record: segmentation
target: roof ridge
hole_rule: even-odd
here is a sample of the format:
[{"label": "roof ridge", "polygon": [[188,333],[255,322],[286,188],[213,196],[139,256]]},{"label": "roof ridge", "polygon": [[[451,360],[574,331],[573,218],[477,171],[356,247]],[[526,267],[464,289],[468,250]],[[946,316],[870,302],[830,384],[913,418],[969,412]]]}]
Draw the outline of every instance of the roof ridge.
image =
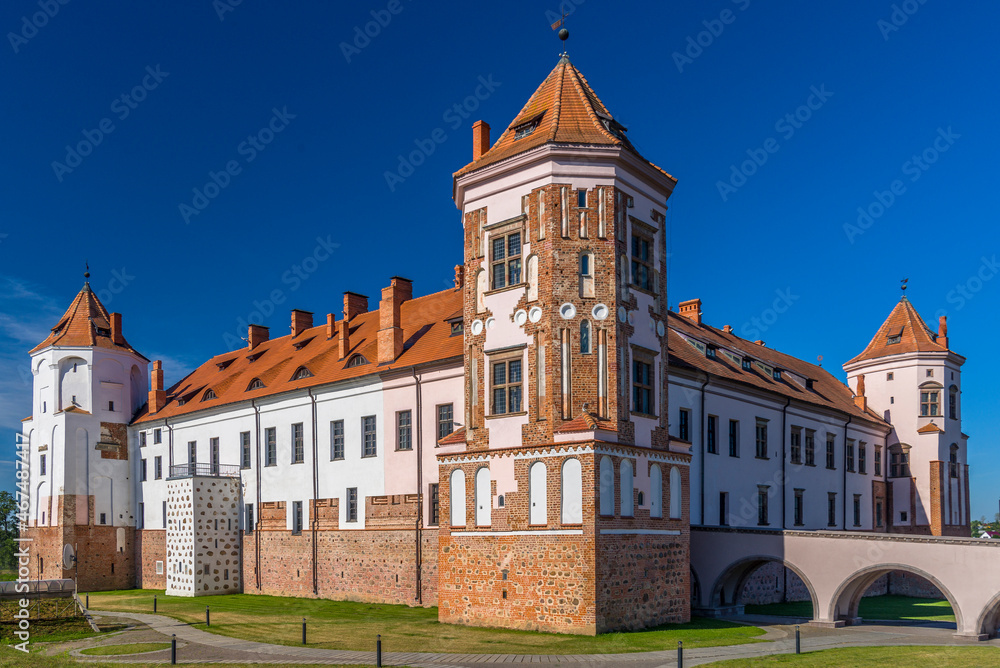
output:
[{"label": "roof ridge", "polygon": [[551,122],[551,129],[547,137],[548,141],[554,141],[557,133],[562,109],[562,89],[565,84],[566,68],[567,64],[561,61],[557,67],[559,70],[559,81],[557,89],[558,92],[554,98],[552,108],[553,112]]},{"label": "roof ridge", "polygon": [[613,116],[589,85],[582,73],[570,64],[574,74],[573,79],[573,83],[579,93],[583,96],[588,117],[597,129],[600,132],[617,144],[623,143],[621,139],[615,136],[607,130],[598,118],[594,106],[594,102],[600,105],[602,113],[606,114],[609,118],[613,118]]}]

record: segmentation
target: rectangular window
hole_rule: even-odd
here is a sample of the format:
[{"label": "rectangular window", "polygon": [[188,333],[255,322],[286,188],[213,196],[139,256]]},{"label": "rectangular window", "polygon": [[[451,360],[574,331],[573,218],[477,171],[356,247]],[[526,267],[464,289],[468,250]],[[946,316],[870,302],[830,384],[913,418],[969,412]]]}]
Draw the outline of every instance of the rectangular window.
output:
[{"label": "rectangular window", "polygon": [[708,417],[707,430],[707,451],[712,454],[717,454],[717,427],[718,417],[709,415]]},{"label": "rectangular window", "polygon": [[304,463],[304,428],[303,423],[296,423],[291,425],[292,447],[292,463]]},{"label": "rectangular window", "polygon": [[935,390],[929,390],[920,392],[921,410],[921,416],[930,417],[939,415],[939,391]]},{"label": "rectangular window", "polygon": [[162,479],[162,456],[156,456],[154,459],[154,479]]},{"label": "rectangular window", "polygon": [[758,485],[757,505],[758,507],[758,526],[764,526],[768,525],[768,487],[763,485]]},{"label": "rectangular window", "polygon": [[763,459],[767,459],[767,421],[757,417],[756,426],[756,438],[755,440],[756,450],[755,454],[757,458]]},{"label": "rectangular window", "polygon": [[846,470],[849,472],[854,472],[855,468],[855,443],[853,439],[847,439],[845,448],[846,458]]},{"label": "rectangular window", "polygon": [[655,415],[653,382],[654,378],[652,364],[648,361],[633,357],[632,369],[633,399],[633,411],[638,414],[651,416]]},{"label": "rectangular window", "polygon": [[302,501],[295,501],[293,504],[293,524],[292,531],[293,535],[297,535],[301,534],[303,521],[302,510]]},{"label": "rectangular window", "polygon": [[348,522],[357,522],[358,502],[357,488],[347,488],[346,520]]},{"label": "rectangular window", "polygon": [[[106,513],[100,513],[99,522],[102,526],[107,524],[106,519]],[[43,525],[44,523],[44,512],[43,514]]]},{"label": "rectangular window", "polygon": [[858,455],[858,472],[861,474],[866,474],[867,470],[867,446],[865,442],[859,442]]},{"label": "rectangular window", "polygon": [[363,457],[375,457],[377,454],[376,416],[364,416],[362,420],[363,450]]},{"label": "rectangular window", "polygon": [[882,501],[877,501],[875,508],[875,517],[876,527],[883,527],[883,505]]},{"label": "rectangular window", "polygon": [[454,431],[454,417],[453,404],[446,404],[437,406],[437,436],[438,440],[442,439],[450,434]]},{"label": "rectangular window", "polygon": [[439,523],[439,513],[440,509],[439,500],[439,484],[429,484],[430,508],[430,526],[437,526]]},{"label": "rectangular window", "polygon": [[814,431],[807,429],[805,437],[805,466],[815,466],[815,436]]},{"label": "rectangular window", "polygon": [[114,401],[109,401],[108,409],[110,412],[114,412],[115,408],[114,405]]},{"label": "rectangular window", "polygon": [[147,436],[146,432],[142,431],[144,432],[139,432],[139,446],[144,448],[147,444]]},{"label": "rectangular window", "polygon": [[861,501],[862,495],[858,494],[853,494],[853,522],[855,527],[861,527]]},{"label": "rectangular window", "polygon": [[794,489],[793,521],[795,526],[804,526],[804,489]]},{"label": "rectangular window", "polygon": [[344,420],[331,421],[330,427],[331,431],[331,460],[344,460]]},{"label": "rectangular window", "polygon": [[837,523],[836,518],[836,492],[828,492],[828,527],[835,527]]},{"label": "rectangular window", "polygon": [[140,480],[143,482],[147,481],[147,460],[144,458],[140,460]]},{"label": "rectangular window", "polygon": [[679,414],[678,436],[681,441],[690,442],[690,410],[686,409],[680,409]]},{"label": "rectangular window", "polygon": [[410,410],[396,412],[397,422],[397,450],[412,450],[412,423],[411,416],[412,414]]},{"label": "rectangular window", "polygon": [[211,471],[213,475],[217,475],[219,472],[220,461],[219,442],[219,438],[210,438],[210,451]]},{"label": "rectangular window", "polygon": [[900,450],[890,452],[890,477],[909,477],[910,475],[908,456],[908,452]]},{"label": "rectangular window", "polygon": [[491,376],[492,390],[492,415],[499,415],[513,413],[520,413],[522,409],[522,359],[512,359],[493,363]]},{"label": "rectangular window", "polygon": [[578,207],[583,208],[587,206],[587,191],[584,189],[578,189]]},{"label": "rectangular window", "polygon": [[145,511],[144,502],[138,502],[137,525],[137,529],[143,529],[145,524]]},{"label": "rectangular window", "polygon": [[245,533],[249,534],[253,532],[255,527],[254,520],[254,508],[253,504],[246,504],[245,509],[245,524],[244,529]]},{"label": "rectangular window", "polygon": [[[196,441],[188,441],[189,460],[189,464],[193,465],[197,463],[197,445]],[[192,468],[192,474],[193,472],[193,466]]]},{"label": "rectangular window", "polygon": [[739,457],[739,420],[729,420],[729,456],[734,457]]},{"label": "rectangular window", "polygon": [[153,430],[153,444],[160,444],[162,441],[162,430],[158,428]]},{"label": "rectangular window", "polygon": [[40,457],[40,475],[44,476],[47,472],[47,456],[43,453]]},{"label": "rectangular window", "polygon": [[265,428],[265,466],[276,466],[277,455],[276,454],[276,427]]},{"label": "rectangular window", "polygon": [[162,527],[165,529],[167,526],[167,504],[165,500],[162,503],[161,515],[162,513]]},{"label": "rectangular window", "polygon": [[240,432],[241,458],[241,468],[248,469],[251,467],[251,447],[250,432]]},{"label": "rectangular window", "polygon": [[652,292],[653,286],[653,266],[651,249],[653,244],[649,238],[633,234],[632,241],[631,278],[633,286]]},{"label": "rectangular window", "polygon": [[512,233],[492,239],[491,263],[492,267],[493,289],[498,289],[521,283],[521,232],[513,232]]},{"label": "rectangular window", "polygon": [[790,446],[791,462],[794,464],[802,464],[801,430],[799,428],[793,427],[790,436]]},{"label": "rectangular window", "polygon": [[719,526],[729,526],[729,503],[728,492],[720,492],[719,503]]},{"label": "rectangular window", "polygon": [[954,420],[957,419],[957,392],[953,388],[949,395],[949,418]]},{"label": "rectangular window", "polygon": [[892,381],[894,378],[894,373],[892,372],[887,372],[886,376],[886,380],[888,381]]},{"label": "rectangular window", "polygon": [[826,444],[826,469],[836,469],[835,454],[835,441],[833,436],[828,436]]}]

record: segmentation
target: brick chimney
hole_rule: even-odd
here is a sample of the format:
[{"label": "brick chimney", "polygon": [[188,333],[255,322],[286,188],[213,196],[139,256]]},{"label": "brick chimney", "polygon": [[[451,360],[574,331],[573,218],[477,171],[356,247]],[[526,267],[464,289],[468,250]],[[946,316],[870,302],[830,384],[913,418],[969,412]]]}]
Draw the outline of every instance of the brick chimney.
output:
[{"label": "brick chimney", "polygon": [[335,315],[334,313],[327,313],[327,320],[326,333],[327,339],[332,339],[336,330]]},{"label": "brick chimney", "polygon": [[392,277],[389,286],[383,289],[379,309],[380,328],[378,332],[378,364],[393,362],[402,352],[403,348],[403,332],[401,328],[401,307],[402,303],[412,298],[412,281],[399,277]]},{"label": "brick chimney", "polygon": [[473,124],[473,161],[478,160],[490,147],[490,126],[485,121],[479,120]]},{"label": "brick chimney", "polygon": [[854,403],[860,410],[865,411],[867,410],[867,399],[865,395],[866,390],[865,383],[865,374],[859,374],[858,379],[856,396],[854,398]]},{"label": "brick chimney", "polygon": [[349,292],[344,292],[344,306],[343,311],[345,320],[352,320],[356,315],[368,312],[368,297],[357,293]]},{"label": "brick chimney", "polygon": [[291,314],[291,334],[293,338],[313,326],[313,313],[297,309],[292,309]]},{"label": "brick chimney", "polygon": [[455,269],[455,273],[454,284],[456,289],[460,289],[464,286],[464,282],[465,270],[464,265],[456,265],[454,269]]},{"label": "brick chimney", "polygon": [[685,301],[679,303],[679,307],[678,314],[688,319],[696,325],[701,325],[701,318],[702,314],[701,307],[701,299],[693,299]]},{"label": "brick chimney", "polygon": [[936,342],[945,348],[949,348],[948,337],[947,320],[946,316],[943,315],[939,317],[939,327]]},{"label": "brick chimney", "polygon": [[122,315],[118,313],[110,313],[110,322],[112,342],[116,345],[125,346],[125,340],[122,333]]},{"label": "brick chimney", "polygon": [[252,350],[262,343],[269,340],[269,328],[261,325],[250,324],[248,330],[248,341],[249,349]]},{"label": "brick chimney", "polygon": [[725,325],[723,328],[723,332],[727,334],[731,334],[733,330],[732,326],[730,325]]},{"label": "brick chimney", "polygon": [[340,321],[339,330],[340,328],[339,349],[339,357],[341,360],[345,358],[350,350],[349,333],[349,321],[345,318]]},{"label": "brick chimney", "polygon": [[166,400],[166,393],[164,389],[164,383],[162,365],[162,361],[154,361],[151,373],[151,388],[148,394],[148,403],[149,413],[155,413],[165,406]]}]

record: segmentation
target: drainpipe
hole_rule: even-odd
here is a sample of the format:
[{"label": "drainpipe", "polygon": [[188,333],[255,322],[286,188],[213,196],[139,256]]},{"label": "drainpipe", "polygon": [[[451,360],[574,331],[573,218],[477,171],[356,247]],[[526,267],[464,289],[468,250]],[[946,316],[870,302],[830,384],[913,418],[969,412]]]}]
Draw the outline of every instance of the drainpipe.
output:
[{"label": "drainpipe", "polygon": [[411,370],[414,379],[416,399],[416,449],[417,463],[416,467],[417,489],[417,516],[415,526],[415,559],[416,601],[422,604],[422,554],[421,533],[423,516],[422,473],[422,402],[420,381],[414,366]]},{"label": "drainpipe", "polygon": [[318,595],[318,569],[317,522],[316,518],[318,493],[318,437],[317,432],[318,426],[316,397],[308,387],[308,394],[311,400],[312,418],[312,442],[313,450],[312,454],[313,466],[313,503],[310,512],[310,522],[312,526],[312,567],[313,589],[314,595]]},{"label": "drainpipe", "polygon": [[164,425],[168,431],[168,442],[169,474],[172,475],[172,470],[174,463],[174,450],[173,427],[169,425],[168,418],[164,418]]},{"label": "drainpipe", "polygon": [[847,449],[848,427],[851,423],[854,417],[850,415],[848,420],[845,424],[845,432],[844,451],[845,455],[843,463],[843,492],[842,509],[843,515],[842,522],[843,530],[846,531],[847,507],[847,478],[846,457]]},{"label": "drainpipe", "polygon": [[792,398],[788,397],[782,413],[782,442],[781,455],[782,461],[781,465],[782,481],[781,491],[782,495],[781,514],[782,526],[782,530],[787,529],[786,518],[787,492],[787,486],[786,463],[787,458],[786,451],[787,442],[786,425],[787,409]]},{"label": "drainpipe", "polygon": [[[704,382],[701,387],[701,469],[700,473],[701,483],[700,495],[701,517],[700,521],[701,525],[705,525],[705,487],[707,458],[706,439],[706,431],[707,417],[705,413],[706,395],[706,388],[710,381],[710,376],[706,373]],[[718,433],[716,433],[716,446],[718,449]]]},{"label": "drainpipe", "polygon": [[255,557],[255,563],[254,565],[256,588],[260,591],[262,587],[260,568],[260,551],[261,547],[260,540],[261,493],[262,483],[261,475],[262,467],[261,463],[260,430],[260,407],[256,404],[255,399],[251,399],[251,405],[255,412],[256,444],[256,502],[257,508],[254,531]]}]

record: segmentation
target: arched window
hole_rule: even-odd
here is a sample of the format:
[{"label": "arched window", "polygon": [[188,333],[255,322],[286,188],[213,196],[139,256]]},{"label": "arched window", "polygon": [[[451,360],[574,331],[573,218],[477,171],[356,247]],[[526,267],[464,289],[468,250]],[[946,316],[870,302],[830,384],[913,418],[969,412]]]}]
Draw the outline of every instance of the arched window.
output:
[{"label": "arched window", "polygon": [[650,517],[659,518],[663,517],[662,501],[663,497],[662,488],[662,473],[659,465],[653,464],[650,469]]},{"label": "arched window", "polygon": [[313,377],[313,373],[309,369],[304,366],[302,366],[297,369],[292,378],[292,380],[299,380],[311,377]]},{"label": "arched window", "polygon": [[614,516],[614,507],[615,485],[612,459],[608,456],[603,456],[600,463],[599,479],[600,507],[600,515]]},{"label": "arched window", "polygon": [[580,326],[580,350],[581,354],[590,354],[592,350],[591,335],[591,323],[587,320],[582,320]]},{"label": "arched window", "polygon": [[949,469],[950,477],[955,478],[959,478],[959,462],[958,458],[959,448],[957,444],[953,443],[950,447],[949,464]]},{"label": "arched window", "polygon": [[534,462],[529,469],[529,502],[530,506],[529,517],[529,525],[547,525],[547,470],[544,462]]},{"label": "arched window", "polygon": [[201,400],[202,401],[206,401],[218,398],[217,397],[213,389],[209,388],[209,389],[205,391]]},{"label": "arched window", "polygon": [[680,470],[676,467],[672,467],[670,473],[669,487],[670,501],[670,519],[681,519],[682,509],[682,501],[681,496],[682,492],[681,475]]},{"label": "arched window", "polygon": [[489,469],[485,466],[478,469],[476,473],[475,484],[476,526],[487,526],[491,525],[491,507],[492,503],[491,490],[491,479]]},{"label": "arched window", "polygon": [[576,458],[566,459],[562,466],[561,485],[562,502],[561,507],[563,524],[582,524],[582,469],[580,461]]},{"label": "arched window", "polygon": [[632,517],[634,514],[633,495],[634,481],[634,475],[631,460],[623,459],[620,465],[620,514],[624,517]]},{"label": "arched window", "polygon": [[251,391],[265,388],[265,386],[259,378],[255,378],[250,381],[246,391]]},{"label": "arched window", "polygon": [[368,364],[368,360],[364,356],[360,354],[354,354],[349,360],[347,364],[348,368],[356,367]]},{"label": "arched window", "polygon": [[450,479],[450,520],[451,526],[458,527],[465,527],[466,523],[466,505],[465,474],[462,469],[456,469],[452,471]]},{"label": "arched window", "polygon": [[958,419],[958,410],[957,405],[958,389],[956,385],[951,385],[949,389],[949,419]]},{"label": "arched window", "polygon": [[932,417],[941,415],[940,404],[941,386],[936,384],[926,383],[920,387],[920,416],[925,417]]}]

